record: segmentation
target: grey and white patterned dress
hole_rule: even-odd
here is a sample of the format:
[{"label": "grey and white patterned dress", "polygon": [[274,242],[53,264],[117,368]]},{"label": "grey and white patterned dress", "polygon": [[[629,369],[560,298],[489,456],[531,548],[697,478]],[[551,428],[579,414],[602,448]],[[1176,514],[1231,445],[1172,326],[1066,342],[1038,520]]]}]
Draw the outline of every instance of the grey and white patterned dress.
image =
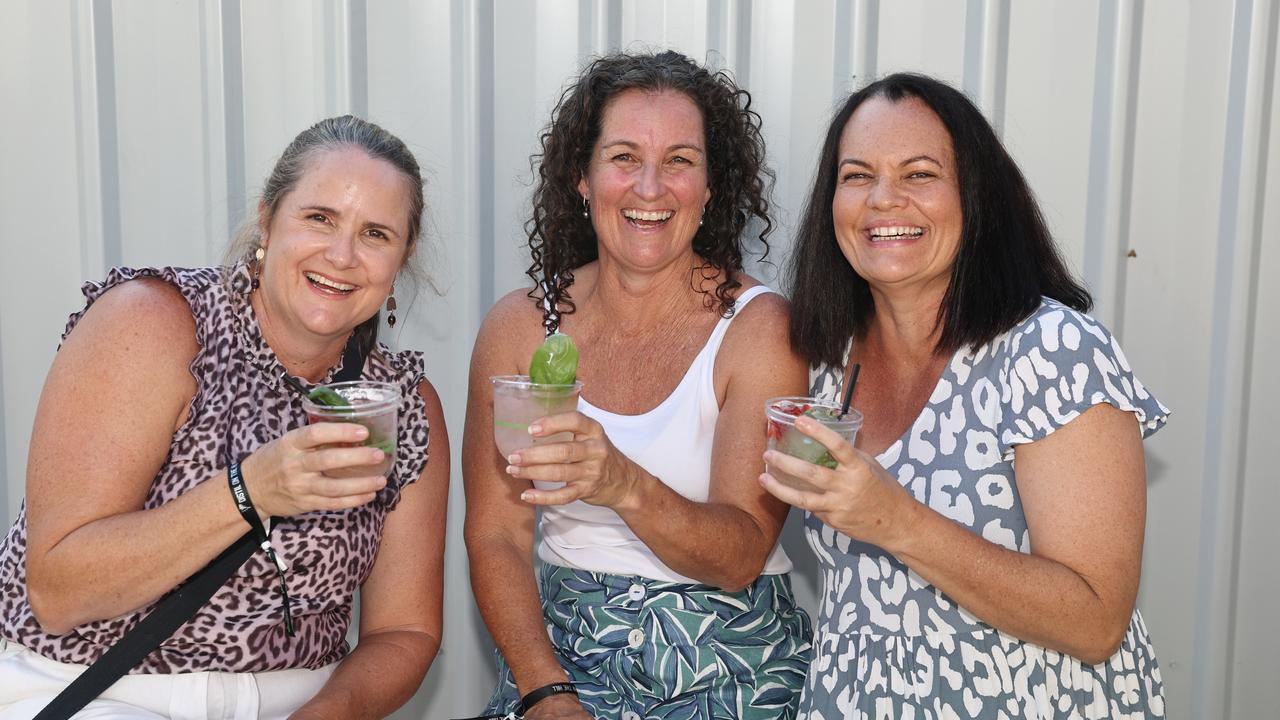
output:
[{"label": "grey and white patterned dress", "polygon": [[[998,718],[1164,718],[1162,679],[1144,623],[1136,609],[1120,649],[1108,661],[1092,667],[1073,657],[1010,636],[981,622],[886,551],[841,534],[807,513],[806,534],[822,569],[823,587],[813,655],[799,714],[808,720]],[[995,543],[1026,553],[1030,540],[1013,473],[1014,446],[1043,438],[1095,404],[1108,403],[1134,414],[1145,438],[1163,425],[1169,412],[1134,377],[1123,354],[1109,333],[1093,319],[1046,298],[1036,313],[976,352],[964,348],[952,356],[924,409],[903,436],[878,456],[879,462],[921,502]],[[843,368],[823,366],[811,371],[811,393],[829,399],[838,399]]]}]

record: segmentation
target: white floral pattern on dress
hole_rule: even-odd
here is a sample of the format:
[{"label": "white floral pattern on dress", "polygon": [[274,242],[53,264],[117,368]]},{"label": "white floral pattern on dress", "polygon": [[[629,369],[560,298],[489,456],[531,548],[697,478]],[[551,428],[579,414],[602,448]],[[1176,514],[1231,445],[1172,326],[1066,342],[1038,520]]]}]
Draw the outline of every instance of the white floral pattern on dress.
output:
[{"label": "white floral pattern on dress", "polygon": [[[1142,618],[1136,609],[1120,649],[1107,661],[1092,667],[1071,656],[1014,638],[980,621],[887,552],[839,533],[806,513],[806,534],[821,567],[823,587],[815,630],[814,655],[801,702],[801,719],[818,720],[997,718],[1164,718],[1162,678]],[[923,410],[904,435],[877,458],[919,501],[995,544],[1029,553],[1029,537],[1013,473],[1014,446],[1043,438],[1094,405],[1104,402],[1134,413],[1146,438],[1165,423],[1169,412],[1136,380],[1112,335],[1090,317],[1046,298],[1038,310],[1016,327],[975,351],[963,349],[954,354]],[[845,362],[840,367],[820,366],[811,371],[811,395],[838,401]]]}]

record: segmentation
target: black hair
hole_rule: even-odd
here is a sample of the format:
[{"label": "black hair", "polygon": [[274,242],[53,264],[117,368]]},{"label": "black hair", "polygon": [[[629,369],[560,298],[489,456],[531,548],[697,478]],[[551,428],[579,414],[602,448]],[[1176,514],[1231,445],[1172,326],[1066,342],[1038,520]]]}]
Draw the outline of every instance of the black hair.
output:
[{"label": "black hair", "polygon": [[880,96],[894,102],[913,97],[931,108],[945,126],[953,144],[963,219],[961,239],[937,320],[940,330],[936,352],[950,352],[962,346],[978,347],[1013,327],[1038,307],[1044,295],[1084,313],[1093,305],[1089,293],[1071,274],[1056,247],[1033,194],[1024,177],[979,109],[963,93],[936,79],[913,73],[897,73],[875,81],[850,96],[832,119],[818,161],[815,179],[794,241],[786,272],[792,302],[790,334],[793,347],[811,363],[840,364],[848,339],[865,337],[875,307],[868,282],[855,272],[837,244],[831,207],[836,189],[839,141],[847,123],[863,102]]}]

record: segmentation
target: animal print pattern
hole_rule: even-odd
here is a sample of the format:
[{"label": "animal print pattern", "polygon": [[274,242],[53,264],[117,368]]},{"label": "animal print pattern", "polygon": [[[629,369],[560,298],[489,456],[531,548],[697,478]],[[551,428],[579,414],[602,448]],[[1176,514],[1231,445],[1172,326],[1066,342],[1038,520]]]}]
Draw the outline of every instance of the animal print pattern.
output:
[{"label": "animal print pattern", "polygon": [[[996,718],[1164,718],[1162,677],[1142,617],[1135,611],[1120,649],[1107,661],[1092,667],[1069,655],[1016,639],[983,623],[886,551],[843,535],[807,513],[806,534],[821,567],[822,591],[812,661],[799,716],[808,720]],[[1145,438],[1164,424],[1169,412],[1136,380],[1113,337],[1093,319],[1046,298],[1036,313],[1005,334],[974,351],[964,348],[953,355],[924,409],[904,435],[876,458],[917,500],[998,545],[1027,554],[1031,542],[1014,479],[1014,446],[1042,439],[1095,404],[1107,403],[1134,414]],[[811,394],[838,401],[847,352],[841,367],[820,366],[811,371]]]},{"label": "animal print pattern", "polygon": [[[402,396],[396,457],[386,486],[371,503],[347,511],[311,513],[272,521],[272,541],[289,567],[288,582],[296,633],[292,638],[285,635],[276,570],[262,553],[255,553],[211,599],[207,605],[131,672],[170,673],[201,671],[252,672],[290,668],[319,668],[342,658],[350,650],[345,638],[351,615],[353,595],[372,570],[387,513],[395,508],[404,485],[416,481],[427,462],[429,434],[423,402],[416,389],[424,378],[421,352],[392,352],[382,345],[367,358],[363,377],[398,384]],[[226,483],[223,457],[228,450],[241,459],[260,446],[307,421],[299,396],[281,380],[285,372],[261,334],[248,297],[251,276],[241,263],[229,268],[115,268],[102,283],[88,283],[82,288],[89,305],[115,285],[140,277],[160,278],[177,287],[191,306],[200,348],[190,367],[197,384],[186,423],[173,436],[169,455],[148,492],[143,507],[150,509],[167,503],[204,481]],[[44,632],[34,618],[27,598],[25,570],[27,523],[25,502],[0,551],[0,635],[51,659],[68,663],[91,664],[154,607],[146,607],[113,619],[86,623],[59,637]],[[84,310],[70,317],[63,339],[84,315]],[[323,379],[327,383],[340,364]]]},{"label": "animal print pattern", "polygon": [[[584,705],[593,717],[608,720],[789,720],[794,717],[810,654],[808,615],[794,603],[788,575],[763,575],[743,591],[730,592],[707,586],[593,572],[544,564],[540,572],[540,593],[549,636]],[[485,713],[510,712],[516,708],[520,696],[510,669],[498,652],[499,685]]]}]

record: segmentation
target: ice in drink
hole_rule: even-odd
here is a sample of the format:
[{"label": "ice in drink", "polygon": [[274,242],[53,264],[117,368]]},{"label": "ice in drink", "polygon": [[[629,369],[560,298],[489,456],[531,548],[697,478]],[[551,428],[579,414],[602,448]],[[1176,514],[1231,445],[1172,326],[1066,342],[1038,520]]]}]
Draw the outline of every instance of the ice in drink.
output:
[{"label": "ice in drink", "polygon": [[[838,404],[811,397],[781,397],[768,400],[765,404],[768,448],[811,463],[834,469],[837,463],[825,446],[795,428],[796,417],[804,416],[809,417],[838,433],[852,445],[863,422],[862,414],[853,409],[842,416]],[[783,483],[802,490],[815,490],[811,484],[775,467],[766,467],[767,472]]]}]

